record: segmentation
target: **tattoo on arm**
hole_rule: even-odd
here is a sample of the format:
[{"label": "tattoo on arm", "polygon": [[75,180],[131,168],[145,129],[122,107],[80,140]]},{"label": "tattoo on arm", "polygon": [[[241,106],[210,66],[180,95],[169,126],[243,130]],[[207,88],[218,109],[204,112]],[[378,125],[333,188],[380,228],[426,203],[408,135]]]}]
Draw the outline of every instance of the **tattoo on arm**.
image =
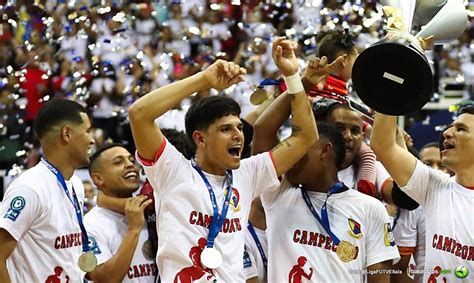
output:
[{"label": "tattoo on arm", "polygon": [[286,140],[284,140],[282,141],[271,150],[274,151],[281,147],[286,146],[286,147],[290,147],[292,145]]}]

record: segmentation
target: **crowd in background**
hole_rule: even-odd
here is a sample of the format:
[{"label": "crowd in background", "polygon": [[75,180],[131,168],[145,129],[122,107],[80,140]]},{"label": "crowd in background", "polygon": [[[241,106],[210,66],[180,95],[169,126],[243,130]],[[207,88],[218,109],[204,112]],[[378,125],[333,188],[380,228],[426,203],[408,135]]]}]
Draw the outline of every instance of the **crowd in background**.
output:
[{"label": "crowd in background", "polygon": [[[196,0],[182,1],[128,1],[124,0],[54,1],[18,1],[2,0],[0,10],[0,167],[7,170],[13,167],[12,174],[36,164],[40,155],[38,142],[32,131],[32,124],[42,103],[54,97],[66,97],[83,103],[89,110],[93,121],[94,137],[98,146],[108,140],[124,143],[130,151],[134,149],[127,116],[128,107],[139,97],[156,88],[194,74],[219,58],[236,62],[247,69],[246,81],[225,91],[224,95],[230,96],[240,103],[243,117],[256,107],[249,102],[249,97],[263,79],[278,77],[277,69],[271,59],[269,44],[275,36],[284,35],[299,42],[299,55],[302,66],[308,57],[313,56],[317,47],[316,38],[321,30],[339,27],[349,29],[361,51],[384,36],[384,19],[378,1],[309,0],[301,1],[241,1],[237,0],[215,1]],[[474,3],[465,1],[469,12],[469,23],[463,35],[454,43],[436,48],[430,56],[439,78],[438,93],[442,94],[448,84],[461,91],[461,96],[468,99],[473,96],[474,74]],[[160,127],[184,130],[184,113],[194,98],[216,94],[211,92],[197,94],[190,100],[185,100],[157,121]]]}]

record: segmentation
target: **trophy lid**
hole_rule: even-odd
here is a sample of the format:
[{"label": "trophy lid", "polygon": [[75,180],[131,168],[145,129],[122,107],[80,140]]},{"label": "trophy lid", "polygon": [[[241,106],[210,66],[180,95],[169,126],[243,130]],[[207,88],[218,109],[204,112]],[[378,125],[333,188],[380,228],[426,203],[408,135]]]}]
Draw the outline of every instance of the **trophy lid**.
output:
[{"label": "trophy lid", "polygon": [[378,112],[390,115],[403,115],[414,112],[422,108],[431,98],[433,91],[433,75],[429,64],[423,53],[418,46],[414,46],[409,40],[397,39],[390,39],[386,38],[376,43],[362,52],[355,61],[352,72],[352,79],[355,90],[360,98],[364,103]]}]

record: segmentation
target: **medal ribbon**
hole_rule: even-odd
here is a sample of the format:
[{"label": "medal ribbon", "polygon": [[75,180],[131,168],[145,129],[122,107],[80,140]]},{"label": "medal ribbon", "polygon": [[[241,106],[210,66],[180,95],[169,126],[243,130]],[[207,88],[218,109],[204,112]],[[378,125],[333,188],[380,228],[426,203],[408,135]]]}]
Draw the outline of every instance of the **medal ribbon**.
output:
[{"label": "medal ribbon", "polygon": [[327,200],[331,195],[340,191],[345,187],[342,182],[338,182],[329,189],[326,199],[321,209],[321,217],[319,216],[310,199],[309,195],[305,189],[301,187],[301,191],[304,200],[309,209],[315,217],[318,222],[322,225],[324,229],[329,235],[333,239],[334,244],[338,245],[340,241],[339,239],[331,230],[328,217],[327,208]]},{"label": "medal ribbon", "polygon": [[263,248],[260,242],[253,226],[249,221],[247,227],[250,233],[256,244],[262,259],[262,261],[264,265],[265,271],[267,270],[267,265],[268,261]]},{"label": "medal ribbon", "polygon": [[232,188],[233,176],[231,170],[227,170],[226,176],[229,180],[229,183],[227,187],[227,191],[223,205],[221,213],[219,215],[215,194],[211,185],[199,166],[193,158],[191,161],[193,167],[199,174],[203,180],[208,190],[210,197],[212,205],[213,211],[213,218],[210,225],[208,237],[207,242],[207,247],[211,249],[214,245],[214,241],[223,225],[228,211],[229,206],[232,193]]},{"label": "medal ribbon", "polygon": [[78,199],[73,186],[72,188],[72,199],[67,186],[64,177],[60,171],[45,159],[41,157],[41,160],[46,167],[56,176],[67,197],[70,201],[74,207],[76,215],[82,234],[82,250],[84,253],[90,250],[88,243],[88,236],[85,227],[83,223],[82,214]]},{"label": "medal ribbon", "polygon": [[263,79],[265,80],[260,81],[259,86],[259,88],[263,88],[264,86],[273,85],[280,85],[280,84],[282,80],[267,79]]}]

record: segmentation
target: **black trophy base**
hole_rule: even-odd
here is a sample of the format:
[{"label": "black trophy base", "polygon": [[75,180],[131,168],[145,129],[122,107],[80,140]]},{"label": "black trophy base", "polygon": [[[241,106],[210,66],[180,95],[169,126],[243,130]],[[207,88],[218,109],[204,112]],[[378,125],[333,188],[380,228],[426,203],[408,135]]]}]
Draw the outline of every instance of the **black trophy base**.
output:
[{"label": "black trophy base", "polygon": [[396,39],[385,39],[378,42],[365,50],[359,55],[354,64],[352,72],[352,79],[354,87],[358,95],[365,104],[378,112],[389,115],[404,115],[415,112],[422,108],[430,99],[433,93],[433,75],[429,63],[421,50],[411,45],[408,40]]}]

